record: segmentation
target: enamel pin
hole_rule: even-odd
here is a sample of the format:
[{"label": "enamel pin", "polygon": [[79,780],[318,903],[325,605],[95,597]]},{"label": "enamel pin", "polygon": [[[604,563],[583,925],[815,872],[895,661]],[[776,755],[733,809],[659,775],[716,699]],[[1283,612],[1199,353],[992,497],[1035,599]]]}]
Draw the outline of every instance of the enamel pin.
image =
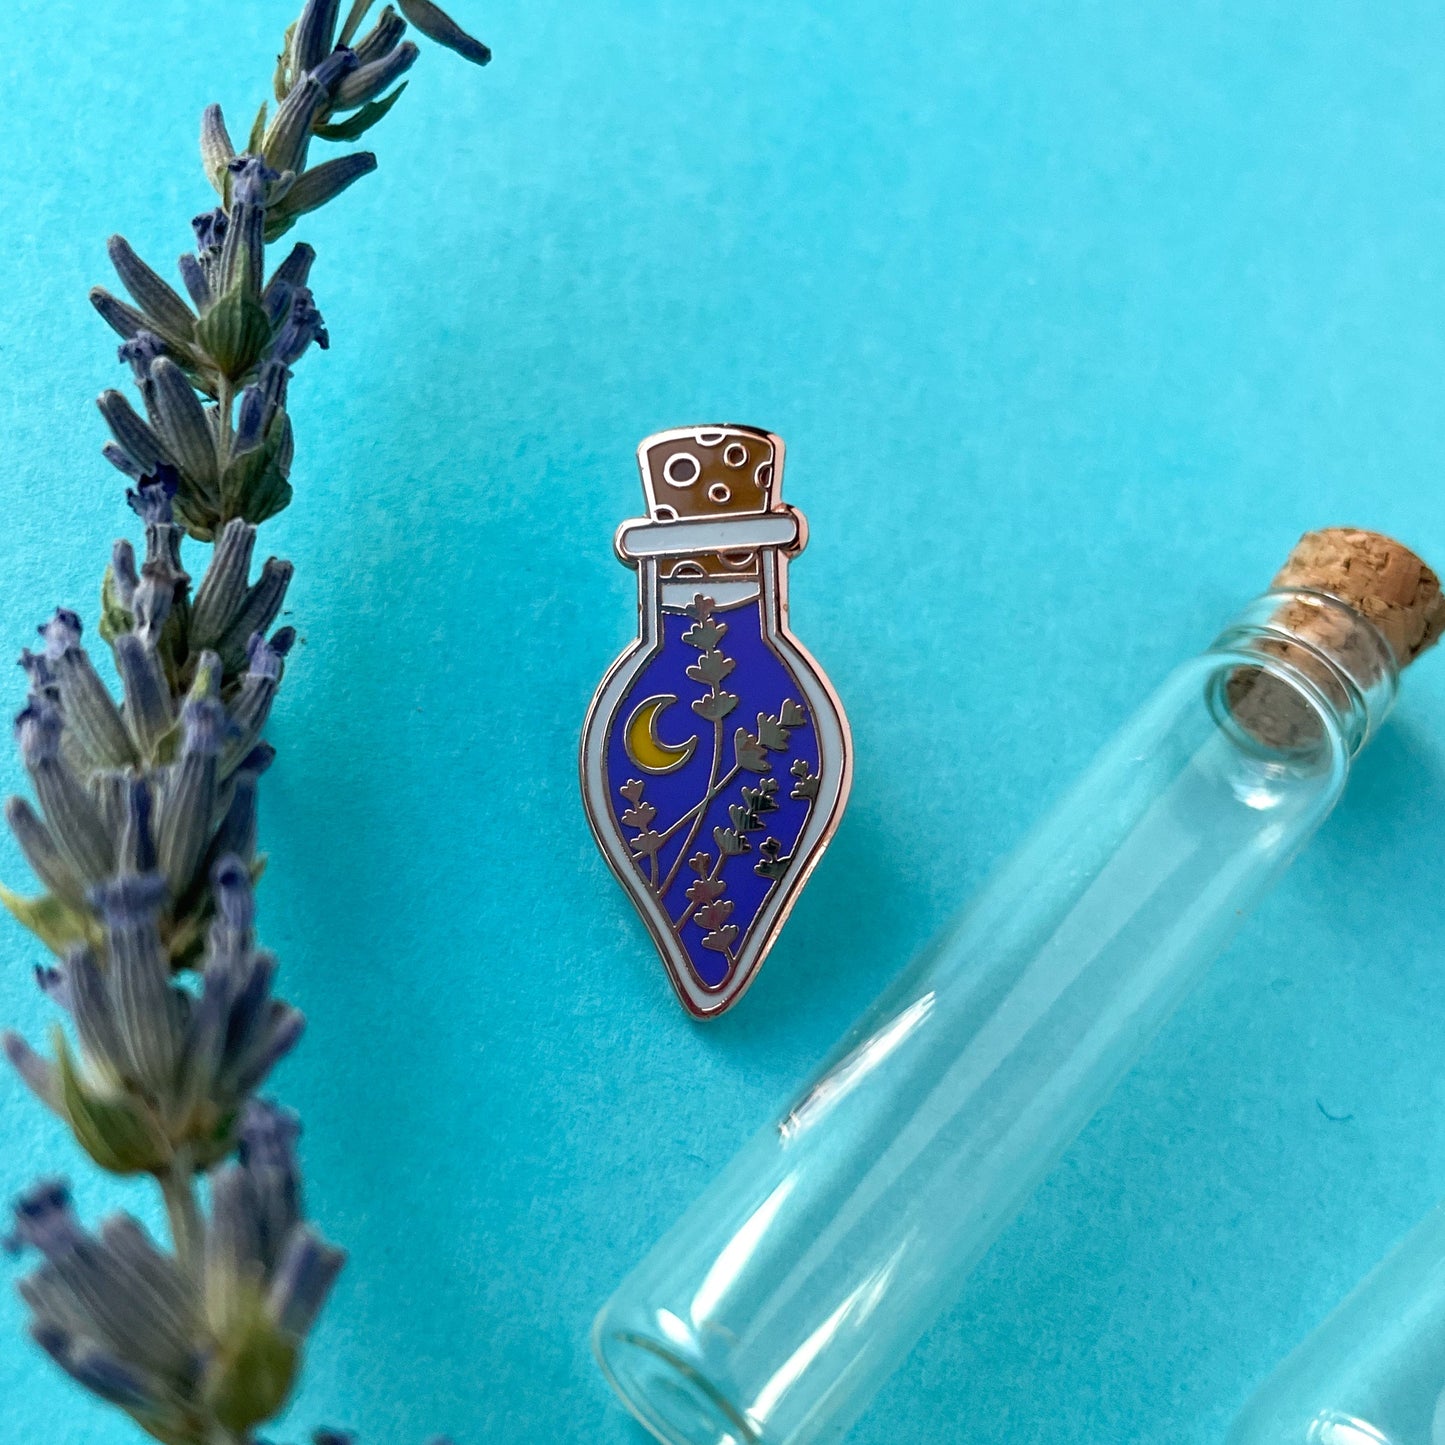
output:
[{"label": "enamel pin", "polygon": [[787,568],[807,542],[803,516],[780,500],[785,445],[775,434],[729,425],[666,431],[644,439],[637,452],[649,515],[622,523],[613,544],[620,559],[639,573],[639,635],[604,677],[584,724],[580,765],[584,803],[597,844],[647,924],[682,1004],[698,1018],[726,1011],[749,986],[841,818],[851,776],[849,729],[838,702],[822,671],[788,630]]}]

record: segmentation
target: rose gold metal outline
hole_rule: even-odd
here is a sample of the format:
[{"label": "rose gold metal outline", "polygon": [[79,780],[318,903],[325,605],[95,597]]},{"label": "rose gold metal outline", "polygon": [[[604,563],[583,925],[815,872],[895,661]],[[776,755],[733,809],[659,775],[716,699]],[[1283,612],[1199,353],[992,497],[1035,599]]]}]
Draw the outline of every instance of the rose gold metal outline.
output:
[{"label": "rose gold metal outline", "polygon": [[[633,892],[637,869],[616,828],[609,825],[612,805],[606,777],[605,747],[615,716],[630,684],[661,647],[662,585],[658,562],[670,553],[652,547],[634,556],[623,550],[623,538],[646,523],[650,532],[687,524],[636,519],[622,524],[613,543],[620,560],[638,571],[638,637],[609,667],[586,714],[579,749],[579,773],[588,825],[608,865],[643,918],[681,1004],[697,1020],[716,1018],[737,1004],[751,986],[842,819],[853,783],[851,732],[840,700],[819,664],[789,629],[788,562],[807,546],[807,524],[801,511],[782,502],[766,511],[737,521],[785,515],[792,521],[792,539],[758,544],[764,641],[797,680],[814,727],[819,752],[818,775],[831,786],[827,796],[820,790],[792,852],[798,868],[787,889],[774,888],[749,929],[746,948],[724,989],[709,989],[696,977],[669,918],[649,892]],[[767,440],[774,450],[774,476],[781,482],[785,457],[783,438],[756,428],[729,424],[678,428],[647,436],[636,451],[645,484],[646,451],[660,442],[698,438],[700,434],[739,431]]]}]

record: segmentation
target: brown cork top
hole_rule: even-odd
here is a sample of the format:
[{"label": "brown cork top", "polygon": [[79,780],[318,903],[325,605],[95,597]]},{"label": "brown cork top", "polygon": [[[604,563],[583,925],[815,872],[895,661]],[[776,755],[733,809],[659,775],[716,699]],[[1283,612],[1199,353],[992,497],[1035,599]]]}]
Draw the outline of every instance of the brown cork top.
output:
[{"label": "brown cork top", "polygon": [[[638,458],[650,519],[657,521],[761,515],[778,508],[785,448],[780,436],[759,429],[730,423],[668,430],[645,438],[638,448]],[[708,553],[664,563],[663,579],[708,576],[738,579],[757,576],[758,564],[756,552]]]},{"label": "brown cork top", "polygon": [[[1328,528],[1303,535],[1274,579],[1273,588],[1288,595],[1276,600],[1266,626],[1270,635],[1251,644],[1262,655],[1285,659],[1343,713],[1351,711],[1354,699],[1381,692],[1394,696],[1381,640],[1402,669],[1437,641],[1445,627],[1445,602],[1438,577],[1415,553],[1383,534],[1350,528]],[[1291,684],[1262,668],[1240,666],[1231,673],[1224,693],[1231,714],[1254,738],[1272,749],[1290,751],[1317,748],[1324,734],[1316,707]],[[1361,627],[1361,616],[1374,626]]]},{"label": "brown cork top", "polygon": [[1339,598],[1374,624],[1387,640],[1402,668],[1438,641],[1445,628],[1445,601],[1438,576],[1421,558],[1400,543],[1380,533],[1341,527],[1308,532],[1301,538],[1273,582],[1274,588],[1315,590]]}]

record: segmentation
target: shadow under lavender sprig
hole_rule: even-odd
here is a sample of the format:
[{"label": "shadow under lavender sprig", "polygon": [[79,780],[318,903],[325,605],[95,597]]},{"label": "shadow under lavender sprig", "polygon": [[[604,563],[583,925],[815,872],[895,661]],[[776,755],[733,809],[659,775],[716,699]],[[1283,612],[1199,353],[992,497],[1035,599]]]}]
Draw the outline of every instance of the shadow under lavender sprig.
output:
[{"label": "shadow under lavender sprig", "polygon": [[[277,623],[294,569],[273,556],[252,576],[257,527],[289,504],[295,442],[286,402],[294,366],[329,337],[309,283],[315,252],[298,243],[267,276],[265,247],[377,166],[369,151],[311,163],[312,140],[353,142],[389,113],[418,54],[407,25],[480,64],[490,53],[429,0],[395,0],[361,33],[376,0],[308,0],[286,35],[274,77],[275,109],[263,104],[240,151],[217,105],[204,111],[201,162],[220,203],[194,219],[195,250],[180,257],[178,291],[116,235],[108,252],[129,301],[98,287],[90,299],[119,337],[140,405],[111,388],[98,401],[112,438],[102,452],[133,484],[126,497],[144,528],[143,553],[118,540],[102,581],[98,637],[110,650],[122,691],[115,699],[85,648],[80,615],[62,607],[39,629],[42,646],[21,656],[30,688],[15,733],[36,802],[11,797],[4,814],[43,891],[27,898],[0,886],[0,901],[54,956],[35,975],[70,1027],[54,1027],[48,1057],[9,1032],[2,1048],[22,1078],[102,1171],[154,1178],[166,1203],[169,1249],[124,1214],[87,1233],[61,1180],[47,1180],[17,1200],[11,1250],[36,1249],[44,1261],[20,1282],[34,1340],[77,1382],[167,1445],[262,1445],[253,1432],[281,1411],[294,1389],[305,1340],[344,1261],[304,1220],[296,1152],[299,1123],[256,1093],[302,1034],[302,1014],[273,995],[276,960],[255,944],[253,891],[265,863],[257,851],[257,784],[275,755],[262,736],[296,635]],[[185,538],[212,548],[195,591],[182,554]],[[343,1445],[350,1437],[321,1430],[316,1445]]]}]

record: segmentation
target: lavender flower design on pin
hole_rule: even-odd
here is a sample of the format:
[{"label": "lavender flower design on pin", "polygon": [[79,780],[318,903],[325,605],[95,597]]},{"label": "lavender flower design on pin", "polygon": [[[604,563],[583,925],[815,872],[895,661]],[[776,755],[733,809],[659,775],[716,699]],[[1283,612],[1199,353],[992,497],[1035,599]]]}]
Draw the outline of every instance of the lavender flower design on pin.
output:
[{"label": "lavender flower design on pin", "polygon": [[[178,263],[184,296],[116,236],[108,252],[129,301],[97,287],[90,299],[117,334],[141,407],[113,388],[98,403],[112,436],[102,452],[133,484],[126,496],[144,531],[143,551],[118,540],[103,578],[98,636],[110,650],[123,692],[114,699],[91,659],[79,614],[60,608],[39,629],[41,647],[21,654],[29,692],[14,731],[35,799],[10,798],[4,814],[42,889],[31,897],[0,887],[0,902],[54,955],[35,974],[70,1026],[53,1030],[48,1057],[11,1032],[0,1043],[22,1079],[102,1171],[154,1178],[167,1206],[169,1248],[123,1214],[88,1232],[76,1218],[65,1182],[48,1179],[17,1199],[8,1249],[43,1256],[20,1286],[35,1342],[78,1383],[166,1445],[263,1445],[255,1433],[291,1396],[307,1337],[345,1260],[305,1221],[296,1149],[300,1123],[257,1093],[303,1032],[302,1014],[273,994],[277,960],[256,944],[257,786],[275,754],[262,736],[297,636],[280,618],[293,568],[275,557],[253,569],[258,526],[290,504],[294,442],[286,395],[296,363],[331,340],[309,284],[315,252],[299,242],[267,276],[265,248],[377,165],[368,151],[311,164],[312,139],[353,142],[389,113],[418,54],[406,24],[481,65],[490,53],[429,0],[395,0],[361,33],[375,0],[353,0],[343,22],[339,0],[308,0],[286,36],[274,79],[276,111],[264,104],[239,152],[216,105],[201,120],[201,160],[220,203],[193,221],[196,248]],[[212,547],[195,591],[183,557],[184,539]],[[351,1437],[323,1429],[316,1445],[344,1445]]]},{"label": "lavender flower design on pin", "polygon": [[[805,713],[795,701],[785,698],[777,715],[758,714],[756,734],[738,726],[732,735],[733,766],[723,771],[725,722],[738,706],[739,697],[722,686],[737,664],[721,647],[729,626],[715,617],[714,599],[698,593],[682,610],[692,623],[681,635],[681,641],[701,655],[684,670],[688,678],[706,689],[690,703],[693,712],[713,725],[712,763],[697,799],[661,832],[651,827],[657,809],[643,797],[646,782],[631,778],[618,789],[630,806],[618,817],[623,826],[640,829],[630,840],[634,858],[649,860],[649,886],[663,905],[684,861],[697,878],[685,891],[686,905],[671,922],[680,931],[690,922],[702,930],[701,947],[723,956],[729,968],[736,963],[737,924],[728,922],[736,904],[725,896],[727,885],[722,875],[728,861],[751,850],[750,834],[765,831],[765,815],[777,810],[776,779],[761,776],[756,787],[739,786],[738,801],[728,805],[729,826],[716,825],[711,832],[718,852],[716,863],[708,851],[688,855],[714,801],[724,795],[740,774],[766,775],[773,768],[768,754],[788,750],[791,730],[805,724]],[[774,882],[783,877],[791,860],[777,838],[767,837],[759,843],[760,856],[752,871]],[[665,877],[658,878],[658,853],[683,827],[688,830]],[[808,773],[806,759],[796,762]]]}]

